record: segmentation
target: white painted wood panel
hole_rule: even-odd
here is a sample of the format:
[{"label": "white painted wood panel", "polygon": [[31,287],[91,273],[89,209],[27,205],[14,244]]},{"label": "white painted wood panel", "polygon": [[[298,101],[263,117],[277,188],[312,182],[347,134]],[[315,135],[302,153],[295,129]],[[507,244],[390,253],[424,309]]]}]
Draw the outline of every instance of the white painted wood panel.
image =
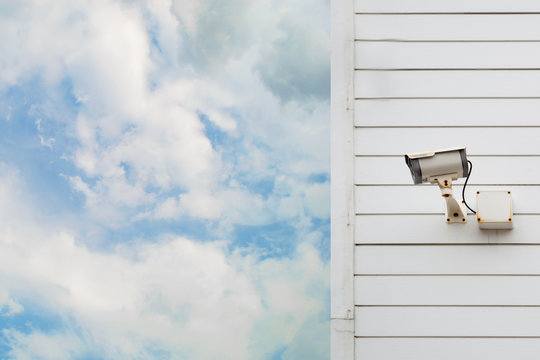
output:
[{"label": "white painted wood panel", "polygon": [[355,281],[355,304],[360,305],[458,305],[498,306],[502,305],[521,306],[540,306],[540,277],[536,276],[356,276]]},{"label": "white painted wood panel", "polygon": [[355,346],[356,350],[356,360],[459,360],[507,360],[511,359],[528,360],[537,360],[540,353],[540,339],[531,338],[436,338],[357,338]]},{"label": "white painted wood panel", "polygon": [[[444,213],[446,206],[438,186],[428,184],[424,185],[396,186],[357,186],[355,194],[356,214],[419,214]],[[540,186],[467,186],[465,193],[466,200],[472,208],[476,209],[476,191],[489,190],[507,190],[512,192],[513,212],[519,214],[540,214]],[[462,186],[457,184],[453,188],[455,197],[461,199]]]},{"label": "white painted wood panel", "polygon": [[[517,156],[501,157],[479,157],[469,156],[468,158],[473,164],[473,169],[468,184],[472,186],[479,184],[495,185],[496,184],[505,184],[536,185],[540,183],[540,156],[522,157]],[[355,157],[355,184],[368,185],[374,184],[383,185],[409,185],[413,184],[412,178],[408,167],[405,162],[404,157]],[[462,184],[465,179],[458,179],[454,184]]]},{"label": "white painted wood panel", "polygon": [[331,352],[331,360],[350,360],[354,359],[354,319],[340,319],[332,318],[330,322],[331,332],[330,330]]},{"label": "white painted wood panel", "polygon": [[405,154],[430,150],[467,145],[467,155],[487,155],[491,156],[506,155],[540,155],[540,128],[356,128],[355,133],[355,155],[397,155],[401,156]]},{"label": "white painted wood panel", "polygon": [[[468,223],[462,226],[454,225],[447,225],[444,220],[444,203],[441,202],[441,213],[428,215],[361,215],[356,217],[355,226],[355,243],[360,244],[456,244],[462,243],[469,244],[485,244],[489,243],[514,244],[540,244],[540,236],[534,236],[539,232],[540,224],[540,215],[517,215],[513,216],[514,230],[479,230],[476,220],[476,216],[472,214],[468,216]],[[475,209],[475,199],[469,204]]]},{"label": "white painted wood panel", "polygon": [[[540,275],[540,246],[534,245],[416,245],[363,245],[355,247],[355,274],[366,274],[370,275],[383,274],[520,274],[529,274]],[[399,232],[399,226],[395,226],[396,232]],[[421,237],[421,228],[417,232]]]},{"label": "white painted wood panel", "polygon": [[403,13],[426,12],[523,12],[536,12],[540,11],[540,5],[537,0],[477,0],[473,1],[467,0],[439,1],[427,0],[355,0],[355,12],[398,12]]},{"label": "white painted wood panel", "polygon": [[449,307],[444,308],[432,307],[357,307],[356,311],[356,336],[540,336],[540,308],[499,308],[493,307],[483,308]]},{"label": "white painted wood panel", "polygon": [[[353,173],[354,159],[350,156],[353,151],[353,135],[351,131],[354,121],[353,109],[354,33],[354,0],[346,0],[331,3],[332,36],[331,83],[331,191],[332,202],[331,207],[331,296],[330,315],[333,320],[341,319],[346,322],[337,321],[341,326],[351,320],[353,315],[353,280],[351,274],[353,270],[353,261],[354,233],[351,225],[354,221],[354,215],[351,210],[354,206],[354,199]],[[352,334],[346,331],[341,331],[339,327],[332,327],[332,357],[335,358],[349,360],[353,358],[353,345]]]},{"label": "white painted wood panel", "polygon": [[482,42],[458,42],[448,43],[426,42],[355,42],[355,68],[380,69],[426,69],[447,68],[451,69],[462,68],[477,68],[482,69],[497,68],[538,68],[540,64],[540,42],[510,42],[504,43]]},{"label": "white painted wood panel", "polygon": [[[519,71],[514,70],[494,71],[467,71],[463,70],[449,71],[378,71],[360,70],[355,72],[355,98],[384,98],[407,97],[432,97],[436,98],[443,97],[540,97],[540,71],[529,70]],[[540,16],[538,22],[540,27]]]},{"label": "white painted wood panel", "polygon": [[351,130],[354,120],[354,0],[345,0],[331,2],[331,23],[332,27],[331,38],[332,49],[331,54],[331,193],[332,200],[331,209],[331,294],[330,309],[331,325],[330,329],[331,353],[331,360],[354,360],[354,292],[353,288],[354,234],[353,229],[354,215],[351,210],[354,206],[354,200],[353,171],[354,161],[351,155],[353,151],[353,135]]},{"label": "white painted wood panel", "polygon": [[380,100],[356,100],[355,105],[355,126],[513,126],[540,125],[540,99],[384,99]]},{"label": "white painted wood panel", "polygon": [[355,29],[356,39],[367,40],[397,39],[402,40],[540,40],[540,15],[497,15],[493,16],[483,15],[355,15]]}]

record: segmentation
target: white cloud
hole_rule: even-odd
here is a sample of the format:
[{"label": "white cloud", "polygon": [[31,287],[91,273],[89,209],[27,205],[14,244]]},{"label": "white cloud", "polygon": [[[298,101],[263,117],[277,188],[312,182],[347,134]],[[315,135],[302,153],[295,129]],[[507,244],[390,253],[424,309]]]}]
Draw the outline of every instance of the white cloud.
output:
[{"label": "white cloud", "polygon": [[324,183],[313,184],[306,189],[305,196],[305,200],[307,209],[307,213],[315,217],[323,219],[329,218],[330,214],[330,200],[329,183],[328,182]]},{"label": "white cloud", "polygon": [[[294,341],[306,323],[321,324],[317,319],[327,306],[325,299],[328,290],[327,267],[321,260],[317,250],[308,242],[303,243],[290,258],[259,260],[253,253],[229,255],[223,242],[198,243],[186,238],[172,236],[162,238],[159,242],[119,246],[111,253],[95,252],[77,241],[75,235],[62,230],[59,224],[42,224],[17,184],[17,174],[4,167],[0,175],[1,191],[0,213],[7,215],[1,219],[0,229],[5,233],[7,224],[11,224],[9,240],[3,236],[0,245],[0,287],[4,292],[1,299],[31,299],[43,309],[72,325],[51,332],[36,330],[25,333],[8,328],[3,331],[15,358],[66,358],[92,352],[100,352],[102,357],[119,359],[152,358],[152,351],[164,351],[194,359],[257,359],[267,355]],[[13,313],[24,310],[18,305],[13,305]],[[15,211],[8,204],[21,204]]]},{"label": "white cloud", "polygon": [[[74,188],[86,197],[88,206],[95,219],[110,226],[146,217],[171,218],[186,215],[220,221],[227,224],[244,223],[246,218],[257,223],[274,221],[283,203],[271,193],[265,201],[245,184],[285,173],[296,186],[286,197],[296,199],[309,185],[309,174],[328,172],[329,159],[328,136],[329,107],[327,99],[294,99],[285,104],[267,87],[268,81],[283,81],[282,77],[298,75],[295,59],[284,69],[281,56],[265,56],[276,51],[287,54],[287,48],[266,47],[297,36],[311,44],[310,39],[324,42],[329,35],[325,21],[327,1],[310,2],[302,0],[276,6],[275,2],[267,0],[248,1],[236,0],[218,6],[210,1],[145,1],[123,2],[108,0],[73,2],[64,0],[52,2],[25,2],[28,6],[12,3],[12,15],[0,23],[2,63],[0,70],[0,84],[22,83],[31,74],[39,73],[52,86],[68,76],[79,105],[77,120],[67,128],[80,144],[71,158],[82,174],[70,174]],[[201,112],[239,146],[232,159],[224,157],[223,149],[214,148],[199,117]],[[273,72],[284,70],[263,81],[259,78],[260,68]],[[318,60],[314,72],[325,77],[325,70]],[[318,57],[328,58],[319,46],[312,46]],[[309,199],[308,209],[321,208]],[[304,210],[289,211],[290,216],[296,216]],[[42,144],[52,146],[51,139],[43,139]],[[162,195],[175,191],[177,196]],[[319,210],[315,210],[318,217],[324,214]],[[295,28],[290,33],[285,25]],[[312,16],[305,16],[307,8]],[[249,211],[253,205],[257,211]]]},{"label": "white cloud", "polygon": [[[270,311],[266,312],[261,320],[256,324],[255,339],[256,358],[262,358],[264,354],[293,342],[307,323],[312,321],[311,325],[321,325],[317,318],[326,314],[325,309],[326,305],[325,300],[329,283],[329,279],[326,266],[321,262],[319,254],[309,243],[304,243],[298,247],[296,254],[292,259],[268,259],[256,265],[252,265],[249,270],[254,278],[258,279],[258,287],[265,305]],[[313,336],[312,343],[319,342],[323,344],[327,342],[326,331]],[[322,352],[313,358],[328,359],[328,353]]]},{"label": "white cloud", "polygon": [[102,0],[94,2],[86,2],[83,7],[74,3],[64,10],[55,3],[53,7],[54,11],[63,13],[64,17],[74,22],[75,28],[71,30],[78,43],[67,44],[61,55],[67,71],[73,82],[76,96],[82,99],[86,109],[92,116],[114,115],[113,123],[116,127],[108,128],[111,119],[106,119],[100,125],[104,137],[116,135],[119,130],[118,125],[125,123],[126,117],[135,118],[145,109],[148,84],[148,71],[150,67],[148,37],[144,28],[139,10],[119,2]]},{"label": "white cloud", "polygon": [[[326,312],[328,287],[328,265],[321,261],[316,245],[321,235],[311,229],[311,217],[328,218],[328,184],[312,184],[310,175],[329,172],[328,136],[329,105],[324,96],[297,96],[310,82],[297,82],[298,65],[285,46],[306,39],[308,52],[315,62],[306,65],[306,73],[324,77],[324,57],[316,52],[327,45],[328,30],[321,23],[328,1],[297,0],[281,4],[271,0],[234,0],[217,4],[209,0],[153,1],[80,0],[6,2],[7,16],[0,18],[0,89],[27,85],[36,76],[50,94],[29,116],[46,119],[36,123],[42,145],[58,149],[64,140],[41,132],[51,120],[65,123],[68,141],[75,140],[74,151],[65,156],[77,169],[65,175],[72,187],[86,199],[89,226],[99,223],[113,229],[140,219],[177,219],[184,216],[208,220],[226,234],[237,225],[260,225],[289,220],[299,235],[286,258],[261,260],[256,254],[262,250],[248,245],[231,256],[226,243],[206,242],[171,235],[113,248],[111,252],[91,250],[81,232],[65,219],[43,219],[50,209],[35,209],[22,193],[17,172],[0,164],[0,316],[22,315],[29,297],[70,324],[52,333],[35,329],[27,333],[10,329],[4,331],[15,359],[42,358],[70,358],[97,350],[98,357],[119,359],[152,358],[152,351],[167,351],[193,359],[260,359],[289,345],[282,358],[327,358],[327,321],[317,318]],[[66,78],[77,101],[73,115],[56,90]],[[216,129],[212,135],[199,117],[202,113]],[[271,184],[261,191],[256,184],[265,181]],[[324,345],[314,348],[309,339]]]},{"label": "white cloud", "polygon": [[330,84],[329,33],[329,0],[310,0],[284,4],[281,10],[281,16],[277,17],[279,20],[275,27],[277,35],[263,46],[261,59],[257,65],[257,69],[266,85],[284,102],[294,101],[308,103],[312,101],[324,101],[329,98]]},{"label": "white cloud", "polygon": [[9,343],[13,345],[12,350],[8,353],[11,359],[23,360],[30,359],[56,360],[62,358],[71,358],[77,355],[78,349],[81,345],[80,340],[74,336],[61,334],[49,335],[38,332],[35,332],[28,335],[15,330],[3,330],[3,334]]},{"label": "white cloud", "polygon": [[258,3],[247,0],[232,0],[220,2],[208,0],[172,0],[172,10],[179,20],[179,30],[183,34],[182,45],[179,52],[180,60],[191,63],[194,68],[201,70],[217,71],[230,60],[241,56],[243,52],[249,49],[255,36],[257,25],[254,21],[252,10]]},{"label": "white cloud", "polygon": [[24,308],[21,304],[17,302],[10,298],[8,293],[5,288],[4,290],[0,290],[0,317],[3,316],[11,316],[18,313],[22,312]]}]

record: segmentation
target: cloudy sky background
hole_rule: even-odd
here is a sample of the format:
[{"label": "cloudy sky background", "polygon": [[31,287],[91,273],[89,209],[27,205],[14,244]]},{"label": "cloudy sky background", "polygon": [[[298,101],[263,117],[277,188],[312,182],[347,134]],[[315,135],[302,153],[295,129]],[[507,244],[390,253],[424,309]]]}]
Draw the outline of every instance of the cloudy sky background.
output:
[{"label": "cloudy sky background", "polygon": [[329,0],[292,0],[285,2],[269,0],[4,0],[0,2],[0,358],[31,359],[329,359]]}]

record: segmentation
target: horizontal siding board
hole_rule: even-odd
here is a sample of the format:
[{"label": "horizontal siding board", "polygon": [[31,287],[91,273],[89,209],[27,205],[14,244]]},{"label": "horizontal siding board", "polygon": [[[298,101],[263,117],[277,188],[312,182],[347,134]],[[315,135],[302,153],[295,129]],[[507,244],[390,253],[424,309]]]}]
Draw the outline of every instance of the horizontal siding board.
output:
[{"label": "horizontal siding board", "polygon": [[[392,246],[380,245],[355,246],[355,274],[377,275],[386,274],[449,274],[453,275],[464,274],[484,275],[493,274],[529,274],[540,275],[540,246],[532,245],[515,246],[511,245],[454,245],[448,246],[412,245],[396,245]],[[417,231],[421,234],[421,228]],[[395,227],[398,232],[399,227]]]},{"label": "horizontal siding board", "polygon": [[[540,216],[536,215],[515,215],[513,219],[515,229],[509,230],[480,230],[477,224],[475,215],[468,215],[468,224],[463,226],[459,224],[449,225],[445,223],[443,214],[436,214],[432,215],[358,215],[355,220],[355,243],[360,244],[481,244],[493,243],[508,244],[540,244],[540,236],[530,236],[539,232]],[[473,197],[470,205],[474,208],[475,202]],[[441,202],[441,211],[444,211],[444,203]],[[400,232],[395,232],[398,227]]]},{"label": "horizontal siding board", "polygon": [[444,308],[432,307],[371,307],[363,308],[356,308],[356,336],[540,336],[540,308],[471,308],[449,307]]},{"label": "horizontal siding board", "polygon": [[400,0],[355,0],[355,12],[398,12],[402,13],[427,12],[535,12],[540,11],[540,5],[537,0],[516,0],[512,1],[504,0],[477,0],[473,1],[467,0],[440,1],[426,0],[410,0],[406,1]]},{"label": "horizontal siding board", "polygon": [[410,40],[540,40],[540,15],[500,15],[494,16],[476,15],[355,15],[355,38],[361,40],[382,40],[387,39]]},{"label": "horizontal siding board", "polygon": [[355,126],[362,126],[449,126],[540,126],[540,99],[394,99],[384,100],[356,100],[355,105]]},{"label": "horizontal siding board", "polygon": [[355,280],[355,305],[362,305],[453,305],[498,306],[505,305],[518,306],[522,305],[529,306],[540,306],[540,277],[534,276],[418,276],[357,276]]},{"label": "horizontal siding board", "polygon": [[523,360],[537,360],[540,353],[540,339],[506,338],[501,339],[485,338],[357,338],[355,342],[355,360],[418,360],[422,359],[451,360],[478,360],[482,359],[497,360],[506,360],[516,358]]},{"label": "horizontal siding board", "polygon": [[483,69],[498,68],[538,68],[540,64],[540,42],[517,42],[501,43],[471,42],[440,43],[434,42],[355,42],[355,68],[392,69],[425,69],[448,68],[452,69],[467,68],[478,68]]},{"label": "horizontal siding board", "polygon": [[[444,199],[441,195],[440,189],[435,185],[426,185],[394,186],[357,186],[355,192],[356,214],[433,214],[444,213],[446,207]],[[470,206],[474,209],[476,208],[476,191],[491,190],[507,190],[512,192],[513,212],[520,214],[540,214],[540,186],[467,186],[465,196]],[[454,185],[453,188],[454,196],[461,201],[462,185]]]},{"label": "horizontal siding board", "polygon": [[[483,184],[491,185],[498,184],[517,184],[522,185],[526,184],[535,185],[540,183],[540,156],[528,157],[474,157],[468,156],[469,160],[473,163],[473,169],[468,185]],[[409,169],[403,157],[355,157],[355,184],[368,185],[374,184],[381,185],[411,185],[413,182]],[[462,184],[465,179],[458,179],[454,184]]]},{"label": "horizontal siding board", "polygon": [[355,155],[397,155],[401,156],[407,153],[411,153],[467,145],[467,155],[487,155],[491,156],[506,155],[540,155],[540,128],[356,128],[355,133]]},{"label": "horizontal siding board", "polygon": [[[540,97],[540,71],[532,70],[518,71],[514,70],[494,71],[467,71],[463,70],[449,71],[438,70],[434,71],[355,71],[355,98],[426,97]],[[540,27],[540,16],[538,22]]]}]

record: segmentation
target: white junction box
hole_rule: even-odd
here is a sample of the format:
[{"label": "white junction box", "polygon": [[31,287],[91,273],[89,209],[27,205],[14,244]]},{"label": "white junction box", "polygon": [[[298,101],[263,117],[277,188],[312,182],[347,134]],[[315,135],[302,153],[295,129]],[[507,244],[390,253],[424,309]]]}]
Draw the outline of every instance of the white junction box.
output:
[{"label": "white junction box", "polygon": [[477,219],[480,229],[513,229],[513,214],[512,207],[511,192],[506,190],[502,191],[484,190],[486,191],[477,191]]}]

